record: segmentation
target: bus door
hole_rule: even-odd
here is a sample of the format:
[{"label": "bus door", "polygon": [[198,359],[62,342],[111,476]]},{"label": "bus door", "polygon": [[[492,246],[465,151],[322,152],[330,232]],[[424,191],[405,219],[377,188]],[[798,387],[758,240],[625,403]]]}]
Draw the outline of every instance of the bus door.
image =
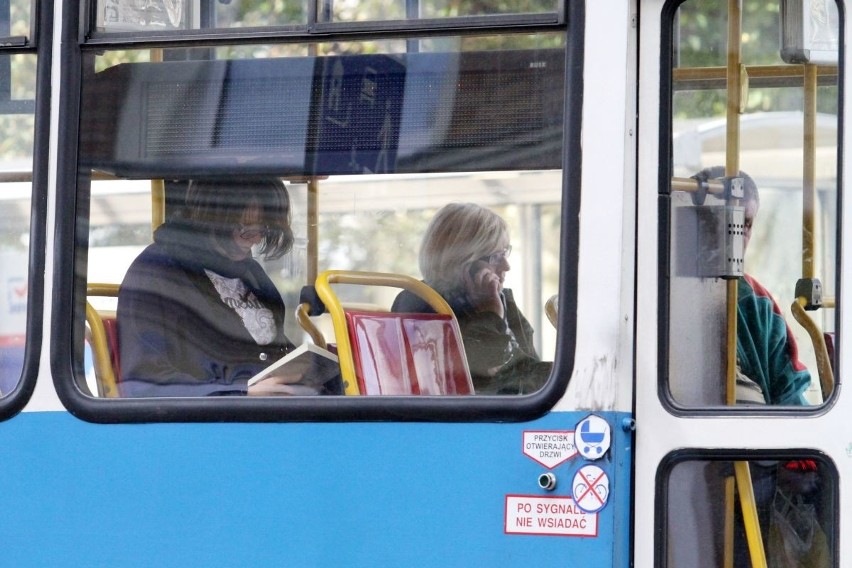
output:
[{"label": "bus door", "polygon": [[850,402],[837,387],[844,364],[838,333],[846,316],[840,311],[843,171],[843,10],[831,0],[757,3],[735,0],[641,2],[640,100],[638,175],[637,368],[636,564],[652,566],[842,566],[852,554],[839,529],[852,512],[839,484],[849,476],[848,429],[842,417]]}]

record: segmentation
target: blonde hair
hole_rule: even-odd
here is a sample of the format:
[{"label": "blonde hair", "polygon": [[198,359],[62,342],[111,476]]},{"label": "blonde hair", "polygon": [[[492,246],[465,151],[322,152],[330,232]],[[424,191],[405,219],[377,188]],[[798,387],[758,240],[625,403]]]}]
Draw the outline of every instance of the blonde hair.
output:
[{"label": "blonde hair", "polygon": [[443,295],[450,296],[461,294],[464,289],[464,272],[477,260],[509,246],[509,234],[507,225],[501,217],[492,211],[474,203],[451,203],[439,210],[433,218],[425,231],[419,254],[419,267],[425,281]]}]

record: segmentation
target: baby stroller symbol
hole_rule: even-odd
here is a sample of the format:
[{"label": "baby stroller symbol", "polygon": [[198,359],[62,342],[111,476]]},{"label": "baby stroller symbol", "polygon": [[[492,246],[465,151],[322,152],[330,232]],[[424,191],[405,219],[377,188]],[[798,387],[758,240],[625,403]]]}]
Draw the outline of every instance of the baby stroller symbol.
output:
[{"label": "baby stroller symbol", "polygon": [[590,431],[591,426],[589,422],[587,421],[582,423],[580,434],[581,441],[586,445],[585,452],[593,452],[599,454],[603,452],[602,448],[600,446],[604,439],[604,432],[594,432]]},{"label": "baby stroller symbol", "polygon": [[575,446],[580,454],[589,459],[597,459],[603,456],[609,448],[610,442],[610,432],[609,425],[603,418],[592,415],[585,419],[580,423],[575,431]]}]

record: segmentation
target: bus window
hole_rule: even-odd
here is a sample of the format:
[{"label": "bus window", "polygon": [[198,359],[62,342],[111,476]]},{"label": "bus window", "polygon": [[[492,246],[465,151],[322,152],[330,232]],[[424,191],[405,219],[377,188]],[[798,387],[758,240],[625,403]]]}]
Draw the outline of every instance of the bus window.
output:
[{"label": "bus window", "polygon": [[[730,13],[725,1],[699,2],[688,0],[679,6],[671,23],[670,105],[671,167],[661,179],[661,210],[668,212],[661,240],[669,262],[660,271],[661,284],[668,292],[667,314],[662,316],[661,367],[666,369],[668,393],[675,405],[686,407],[733,405],[755,409],[768,405],[799,407],[820,404],[833,392],[837,243],[838,160],[837,12],[833,2],[824,3],[826,18],[819,31],[805,33],[805,40],[821,41],[821,49],[795,47],[795,20],[787,12],[779,20],[777,4],[746,4],[739,19]],[[731,34],[736,40],[728,42],[729,25],[740,27]]]},{"label": "bus window", "polygon": [[[201,1],[173,0],[98,0],[96,10],[96,30],[103,32],[159,32],[165,30],[188,30],[200,28],[234,28],[294,26],[305,27],[311,19],[308,2],[271,2],[264,0]],[[428,2],[393,0],[371,0],[366,2],[320,2],[315,17],[317,23],[405,20],[527,14],[546,15],[552,24],[559,5],[553,0],[530,0],[512,3],[511,7],[499,2]]]},{"label": "bus window", "polygon": [[[0,270],[2,274],[0,297],[0,396],[9,395],[19,383],[24,363],[29,290],[29,273],[30,237],[34,126],[33,118],[36,80],[36,56],[32,54],[4,54],[0,55],[0,127],[3,143],[0,153],[0,199],[2,203],[0,239]],[[27,31],[25,27],[17,32],[25,36]]]},{"label": "bus window", "polygon": [[[163,188],[165,229],[197,217],[192,195],[202,180],[229,180],[234,203],[249,205],[243,185],[259,177],[282,180],[288,194],[294,244],[287,254],[262,261],[262,267],[287,307],[282,326],[287,339],[296,345],[312,340],[294,316],[302,288],[325,270],[372,271],[429,279],[417,258],[430,222],[448,204],[463,202],[482,208],[503,224],[506,240],[478,253],[469,264],[493,265],[502,317],[511,332],[504,332],[509,357],[486,370],[494,376],[526,358],[542,365],[541,380],[531,389],[479,388],[480,394],[527,394],[540,388],[548,378],[556,347],[556,331],[545,315],[545,302],[558,292],[562,199],[562,128],[564,97],[564,36],[556,32],[512,36],[511,46],[496,36],[456,37],[301,45],[217,46],[206,51],[207,59],[185,59],[186,51],[165,49],[154,58],[149,50],[101,50],[86,57],[82,101],[78,188],[76,272],[90,283],[122,283],[132,263],[152,241],[152,187]],[[345,302],[391,310],[399,290],[344,288],[339,291]],[[127,381],[130,324],[121,325],[122,301],[119,296],[120,381]],[[77,379],[94,396],[105,395],[93,366],[87,380]],[[115,309],[115,299],[90,299],[90,303],[105,314]],[[474,385],[480,385],[470,346],[464,336]],[[248,374],[235,382],[243,386],[214,392],[243,395]],[[141,390],[127,396],[173,396],[162,390]],[[327,322],[320,324],[332,344],[336,337]],[[201,391],[174,389],[176,396],[194,396]],[[464,334],[463,314],[453,307]]]},{"label": "bus window", "polygon": [[[659,566],[674,568],[702,565],[723,566],[837,566],[838,510],[837,472],[830,461],[815,455],[787,455],[736,461],[729,458],[683,459],[663,469],[661,514],[656,517],[666,524],[659,533],[663,535],[659,548]],[[751,486],[741,492],[740,476],[751,480]],[[755,553],[766,559],[764,564],[754,564]]]}]

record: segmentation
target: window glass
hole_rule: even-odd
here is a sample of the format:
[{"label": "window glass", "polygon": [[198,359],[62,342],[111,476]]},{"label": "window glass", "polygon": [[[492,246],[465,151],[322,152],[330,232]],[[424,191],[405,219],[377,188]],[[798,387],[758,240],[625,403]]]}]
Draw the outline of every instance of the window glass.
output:
[{"label": "window glass", "polygon": [[200,17],[197,10],[193,10],[194,3],[183,0],[98,0],[96,4],[96,28],[100,31],[120,32],[137,31],[156,31],[190,29],[198,27],[198,21]]},{"label": "window glass", "polygon": [[108,32],[128,32],[200,29],[293,26],[306,26],[309,22],[310,10],[316,10],[316,22],[343,22],[404,20],[512,14],[530,14],[553,13],[559,9],[556,0],[525,0],[521,2],[490,1],[434,2],[423,2],[407,0],[357,0],[308,2],[304,0],[234,0],[197,3],[185,0],[97,0],[96,30]]},{"label": "window glass", "polygon": [[33,3],[29,0],[10,0],[4,4],[8,6],[9,14],[9,19],[4,19],[0,24],[0,36],[25,37],[32,41],[32,7]]},{"label": "window glass", "polygon": [[[293,315],[303,286],[327,269],[399,274],[429,283],[450,305],[461,330],[465,361],[476,394],[533,393],[548,379],[555,346],[555,329],[546,316],[545,303],[557,293],[562,181],[562,110],[564,102],[564,47],[559,33],[515,37],[515,49],[491,49],[501,42],[488,36],[475,41],[453,38],[297,46],[223,46],[207,51],[208,59],[176,60],[187,52],[167,49],[154,58],[146,51],[104,51],[88,60],[83,93],[77,242],[88,244],[76,256],[90,289],[89,302],[107,321],[118,316],[117,349],[121,359],[107,363],[118,375],[118,389],[105,388],[97,357],[87,350],[82,363],[89,391],[95,396],[195,396],[211,394],[246,394],[248,378],[297,344],[328,342],[339,349],[341,339],[327,314],[301,323]],[[400,287],[333,286],[344,305],[402,313],[430,311],[400,295]],[[282,233],[282,211],[264,200],[276,190],[256,183],[285,183],[293,242],[284,255],[264,254]],[[469,203],[438,234],[442,239],[478,227],[463,243],[448,245],[432,240],[434,250],[457,252],[456,257],[425,253],[429,223],[460,203]],[[199,345],[218,333],[235,333],[251,355],[211,354]],[[432,342],[409,361],[415,376],[424,353],[445,367],[455,358]],[[152,193],[164,195],[164,225],[157,229],[157,245],[152,250]],[[96,297],[92,284],[123,285],[119,296]],[[215,330],[204,309],[236,322],[229,330]],[[261,265],[255,269],[238,248],[250,249]],[[379,378],[396,373],[374,362]],[[207,294],[197,300],[180,301],[203,288]],[[201,199],[216,194],[219,210]],[[140,254],[151,272],[140,275]],[[410,394],[433,392],[421,383]],[[416,52],[405,51],[412,41],[422,44]],[[364,385],[345,394],[372,392]],[[326,384],[320,394],[339,394]],[[220,263],[225,256],[243,267]],[[451,388],[438,394],[466,394]],[[397,324],[409,334],[407,320]]]},{"label": "window glass", "polygon": [[553,0],[527,0],[520,2],[488,1],[421,2],[417,0],[371,0],[366,2],[353,0],[348,2],[334,2],[333,7],[333,20],[338,21],[378,20],[457,17],[464,16],[482,16],[487,15],[556,12],[559,4]]},{"label": "window glass", "polygon": [[[668,335],[668,386],[675,403],[688,407],[731,404],[800,406],[819,404],[832,392],[835,333],[837,206],[838,91],[837,84],[837,18],[833,3],[825,3],[826,16],[820,30],[797,35],[788,31],[802,25],[800,16],[776,3],[746,3],[742,10],[740,72],[743,95],[733,121],[727,118],[726,62],[729,48],[727,3],[720,1],[688,1],[680,5],[672,24],[671,186],[660,196],[669,214],[667,233],[669,265],[663,276],[669,292]],[[737,155],[744,193],[725,191],[725,167],[730,153]],[[736,351],[730,363],[726,353]]]},{"label": "window glass", "polygon": [[274,26],[303,25],[307,22],[308,2],[303,0],[234,0],[227,2],[215,2],[213,23],[215,27],[225,28],[244,27],[263,27]]},{"label": "window glass", "polygon": [[[782,459],[754,459],[746,461],[713,460],[709,459],[681,461],[668,470],[665,485],[663,510],[665,542],[658,565],[673,568],[706,565],[750,566],[751,551],[761,547],[768,566],[836,566],[837,518],[837,474],[830,462],[808,456],[789,456]],[[761,538],[750,541],[746,536],[745,519],[756,519]],[[754,493],[753,504],[741,502],[741,495]],[[726,538],[726,522],[734,528]],[[725,558],[726,550],[732,557]]]},{"label": "window glass", "polygon": [[2,273],[0,277],[0,385],[0,395],[6,395],[14,389],[20,379],[24,360],[25,334],[27,316],[29,247],[32,184],[31,179],[33,152],[35,80],[36,55],[0,55],[0,157],[0,199],[3,203],[0,209],[0,269]]}]

